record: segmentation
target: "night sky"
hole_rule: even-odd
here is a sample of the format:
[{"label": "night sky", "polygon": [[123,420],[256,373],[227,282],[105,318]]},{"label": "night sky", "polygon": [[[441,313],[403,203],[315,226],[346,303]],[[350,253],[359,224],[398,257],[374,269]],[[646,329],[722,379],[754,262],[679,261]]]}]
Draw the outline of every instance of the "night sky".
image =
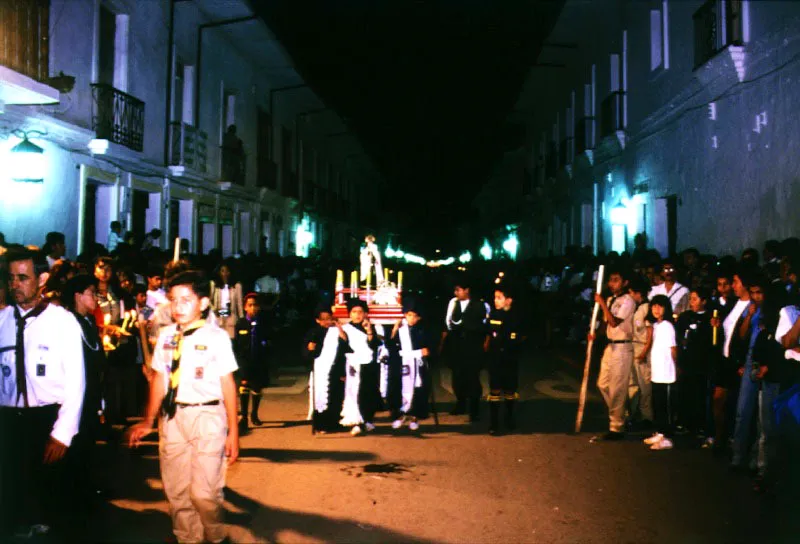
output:
[{"label": "night sky", "polygon": [[[505,149],[519,146],[520,134],[505,127],[505,119],[513,108],[525,77],[561,7],[562,1],[472,0],[344,0],[309,2],[304,0],[257,0],[252,3],[283,44],[299,72],[325,103],[345,118],[386,181],[382,207],[396,211],[406,235],[422,239],[426,229],[451,220],[458,222],[471,216],[470,204]],[[442,238],[435,243],[449,245]]]}]

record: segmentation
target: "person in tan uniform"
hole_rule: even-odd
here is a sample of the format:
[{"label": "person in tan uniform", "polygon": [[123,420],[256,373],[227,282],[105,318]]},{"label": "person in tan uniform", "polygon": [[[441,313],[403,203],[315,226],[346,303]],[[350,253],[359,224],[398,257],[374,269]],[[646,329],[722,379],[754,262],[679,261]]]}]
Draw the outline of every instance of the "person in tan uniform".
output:
[{"label": "person in tan uniform", "polygon": [[649,349],[652,342],[652,325],[647,319],[649,311],[649,303],[647,298],[648,286],[644,280],[640,279],[630,284],[629,293],[636,304],[636,308],[633,319],[633,339],[634,361],[632,365],[629,390],[630,412],[630,419],[636,422],[643,428],[650,430],[653,420],[652,392]]},{"label": "person in tan uniform", "polygon": [[607,284],[613,295],[607,300],[600,294],[595,294],[595,299],[603,313],[606,324],[606,334],[608,342],[603,354],[597,385],[607,405],[609,413],[609,432],[602,436],[602,440],[620,440],[624,438],[624,419],[631,369],[634,355],[633,346],[633,317],[636,305],[633,299],[627,292],[627,280],[621,270],[611,270]]},{"label": "person in tan uniform", "polygon": [[234,462],[238,456],[237,395],[233,374],[238,369],[227,332],[204,319],[208,312],[210,285],[201,272],[189,270],[178,274],[169,280],[169,297],[174,324],[164,327],[159,336],[153,356],[152,369],[155,375],[151,382],[150,398],[144,420],[133,427],[129,436],[129,444],[135,448],[153,429],[153,423],[158,416],[160,434],[159,453],[163,486],[169,503],[174,535],[180,543],[208,542],[217,543],[226,539],[222,515],[223,490],[225,483],[226,466]]}]

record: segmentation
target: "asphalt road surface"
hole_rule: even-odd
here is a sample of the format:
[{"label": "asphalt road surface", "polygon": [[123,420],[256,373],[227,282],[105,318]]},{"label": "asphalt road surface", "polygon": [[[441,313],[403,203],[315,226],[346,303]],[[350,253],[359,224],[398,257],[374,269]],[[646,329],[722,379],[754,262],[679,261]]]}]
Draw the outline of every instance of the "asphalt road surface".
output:
[{"label": "asphalt road surface", "polygon": [[[788,503],[788,491],[760,495],[753,492],[748,476],[729,473],[725,461],[713,459],[709,450],[698,449],[687,436],[671,451],[651,452],[640,442],[644,435],[631,435],[622,443],[591,443],[590,437],[605,430],[606,418],[598,394],[592,393],[582,434],[573,435],[581,355],[530,350],[524,360],[517,432],[493,438],[486,434],[488,414],[474,427],[462,416],[441,415],[439,427],[428,419],[417,433],[391,431],[387,414],[379,420],[377,432],[353,438],[347,434],[312,435],[307,422],[307,378],[288,360],[280,373],[277,386],[265,391],[260,416],[265,424],[241,439],[241,459],[227,471],[226,517],[233,542],[685,542],[797,542],[797,503]],[[101,445],[97,471],[106,486],[91,531],[102,542],[163,542],[172,529],[159,477],[156,443],[151,442],[134,451],[111,444]],[[452,406],[448,371],[437,372],[437,401],[443,413]]]}]

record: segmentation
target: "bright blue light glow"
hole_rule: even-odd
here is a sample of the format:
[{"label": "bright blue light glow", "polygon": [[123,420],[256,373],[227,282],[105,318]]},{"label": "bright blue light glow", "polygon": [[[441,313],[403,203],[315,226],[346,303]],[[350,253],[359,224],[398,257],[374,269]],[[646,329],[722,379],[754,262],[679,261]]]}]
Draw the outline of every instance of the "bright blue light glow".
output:
[{"label": "bright blue light glow", "polygon": [[516,259],[518,249],[519,245],[518,239],[516,233],[511,233],[508,237],[503,243],[502,247],[508,254],[512,259]]},{"label": "bright blue light glow", "polygon": [[487,239],[484,239],[484,243],[480,250],[480,253],[482,257],[486,260],[490,260],[492,257],[492,249]]},{"label": "bright blue light glow", "polygon": [[305,217],[297,229],[295,241],[296,243],[296,255],[300,257],[308,257],[309,251],[314,241],[314,234],[310,229],[308,217]]},{"label": "bright blue light glow", "polygon": [[470,252],[466,251],[459,256],[459,261],[463,264],[470,262],[472,260],[472,256]]},{"label": "bright blue light glow", "polygon": [[388,258],[393,258],[397,255],[396,254],[395,250],[389,245],[388,244],[385,250],[385,256]]}]

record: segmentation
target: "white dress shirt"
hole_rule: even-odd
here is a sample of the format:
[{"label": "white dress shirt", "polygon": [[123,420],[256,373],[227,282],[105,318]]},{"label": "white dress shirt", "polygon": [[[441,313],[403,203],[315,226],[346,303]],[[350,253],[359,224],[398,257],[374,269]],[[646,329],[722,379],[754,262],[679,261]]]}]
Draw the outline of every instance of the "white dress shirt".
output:
[{"label": "white dress shirt", "polygon": [[667,291],[666,286],[666,282],[652,287],[648,295],[648,299],[652,301],[653,297],[660,294],[668,297],[672,306],[673,314],[678,315],[688,309],[689,289],[676,281],[673,285],[671,290]]},{"label": "white dress shirt", "polygon": [[[180,403],[194,404],[223,399],[221,377],[238,369],[230,338],[225,330],[207,322],[202,328],[183,338],[180,365],[180,376],[176,401]],[[158,372],[165,385],[165,390],[169,390],[169,382],[173,351],[172,340],[176,333],[176,325],[172,324],[162,329],[157,342],[152,361],[152,369]]]},{"label": "white dress shirt", "polygon": [[729,355],[730,346],[733,335],[735,333],[734,328],[738,320],[750,304],[750,300],[739,300],[723,322],[724,341],[723,348],[723,356],[727,358]]},{"label": "white dress shirt", "polygon": [[[58,416],[51,433],[51,437],[68,446],[78,431],[85,389],[85,375],[81,327],[72,314],[51,303],[39,316],[26,321],[25,334],[25,365],[28,400],[29,407],[38,407],[55,404],[60,405]],[[24,396],[17,396],[15,353],[16,337],[16,324],[13,305],[0,311],[0,402],[0,406],[13,407],[24,407]]]}]

